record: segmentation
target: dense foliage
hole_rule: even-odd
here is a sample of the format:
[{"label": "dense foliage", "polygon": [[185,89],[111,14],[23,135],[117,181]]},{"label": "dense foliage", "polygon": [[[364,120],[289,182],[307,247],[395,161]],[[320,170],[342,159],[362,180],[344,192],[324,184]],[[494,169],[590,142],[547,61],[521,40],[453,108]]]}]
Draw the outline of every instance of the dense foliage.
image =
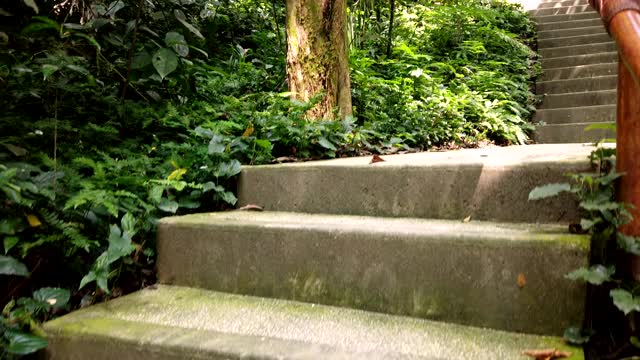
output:
[{"label": "dense foliage", "polygon": [[533,26],[525,14],[502,0],[434,3],[427,1],[400,4],[393,10],[396,18],[390,33],[389,6],[361,0],[351,5],[350,30],[354,117],[335,122],[307,120],[304,113],[314,105],[289,100],[285,80],[284,8],[281,2],[267,3],[255,0],[186,0],[46,1],[24,0],[1,5],[0,18],[0,236],[4,245],[0,261],[0,305],[6,305],[0,323],[2,357],[28,353],[46,345],[36,323],[60,312],[135,290],[153,282],[155,223],[162,216],[223,209],[235,205],[234,182],[242,164],[268,163],[277,158],[319,158],[376,152],[383,153],[453,145],[472,146],[480,142],[525,143],[533,98],[528,83],[536,73],[535,55],[528,46],[533,40]]}]

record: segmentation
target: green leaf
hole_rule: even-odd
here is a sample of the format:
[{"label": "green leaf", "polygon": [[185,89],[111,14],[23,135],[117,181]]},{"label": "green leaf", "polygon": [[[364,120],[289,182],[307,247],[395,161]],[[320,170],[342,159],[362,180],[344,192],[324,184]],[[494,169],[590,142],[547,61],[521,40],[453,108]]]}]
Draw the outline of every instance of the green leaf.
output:
[{"label": "green leaf", "polygon": [[638,238],[626,235],[622,233],[618,232],[616,236],[617,243],[619,247],[626,252],[631,254],[640,255],[640,241],[638,241]]},{"label": "green leaf", "polygon": [[166,198],[163,198],[159,204],[156,206],[161,210],[167,212],[174,213],[178,210],[179,206],[179,204]]},{"label": "green leaf", "polygon": [[222,143],[223,139],[222,135],[217,134],[212,137],[212,138],[209,144],[208,149],[208,153],[211,154],[215,154],[224,153],[226,146]]},{"label": "green leaf", "polygon": [[581,228],[586,231],[590,229],[595,225],[602,222],[603,221],[599,218],[593,220],[585,219],[581,219],[580,224]]},{"label": "green leaf", "polygon": [[110,16],[108,17],[114,18],[116,13],[120,10],[126,6],[126,5],[123,0],[118,0],[113,2],[112,2],[107,6],[107,10],[108,10],[105,14],[105,16]]},{"label": "green leaf", "polygon": [[28,276],[29,274],[27,267],[23,264],[14,258],[8,256],[0,255],[0,275],[9,275],[24,276]]},{"label": "green leaf", "polygon": [[165,189],[163,188],[165,187],[161,186],[156,185],[151,188],[149,192],[149,196],[152,201],[156,204],[160,202]]},{"label": "green leaf", "polygon": [[318,141],[319,144],[323,147],[330,150],[336,151],[337,149],[334,144],[324,137],[320,137]]},{"label": "green leaf", "polygon": [[640,311],[640,299],[634,296],[629,292],[625,290],[621,289],[615,289],[610,291],[610,296],[613,300],[616,307],[620,310],[626,315],[633,311]]},{"label": "green leaf", "polygon": [[587,268],[582,267],[569,273],[565,277],[572,280],[582,280],[594,285],[600,285],[605,282],[613,280],[610,278],[615,272],[615,266],[606,267],[602,265],[598,264]]},{"label": "green leaf", "polygon": [[565,330],[563,337],[569,344],[576,345],[581,345],[587,343],[594,334],[592,330],[587,329],[583,329],[579,327],[570,327]]},{"label": "green leaf", "polygon": [[141,69],[151,64],[152,62],[151,55],[146,51],[142,51],[135,54],[132,60],[132,69],[137,69],[135,70]]},{"label": "green leaf", "polygon": [[135,217],[129,212],[125,214],[121,220],[121,225],[123,232],[127,233],[132,237],[134,236],[136,232],[135,227],[137,223]]},{"label": "green leaf", "polygon": [[255,142],[256,145],[267,150],[271,150],[272,149],[272,145],[270,141],[265,139],[256,139]]},{"label": "green leaf", "polygon": [[187,43],[185,40],[184,36],[176,32],[168,32],[165,36],[165,44],[169,47],[173,48],[174,51],[179,55],[183,57],[187,56],[189,52],[189,48]]},{"label": "green leaf", "polygon": [[13,236],[9,236],[4,238],[3,243],[4,247],[4,251],[5,255],[18,243],[19,239],[18,237]]},{"label": "green leaf", "polygon": [[52,75],[60,69],[58,66],[49,64],[43,64],[41,70],[42,71],[44,78],[44,80],[46,80]]},{"label": "green leaf", "polygon": [[135,246],[132,245],[130,234],[121,231],[117,225],[110,225],[110,234],[108,239],[109,245],[107,252],[108,256],[107,257],[109,265],[123,257],[128,255],[135,250]]},{"label": "green leaf", "polygon": [[21,31],[24,34],[29,34],[46,30],[53,30],[57,33],[61,32],[59,24],[55,21],[47,17],[41,16],[35,16],[31,19],[35,20]]},{"label": "green leaf", "polygon": [[70,291],[66,289],[58,288],[45,287],[38,290],[33,293],[33,298],[39,301],[45,302],[54,307],[59,308],[64,308],[68,303],[70,299]]},{"label": "green leaf", "polygon": [[176,70],[178,63],[178,58],[175,53],[171,50],[167,48],[161,48],[153,55],[152,62],[153,65],[156,70],[161,78],[164,79],[167,75]]},{"label": "green leaf", "polygon": [[20,355],[24,355],[33,353],[41,349],[45,348],[48,344],[47,340],[41,337],[23,333],[12,333],[9,337],[9,345],[7,346],[6,351],[12,354]]},{"label": "green leaf", "polygon": [[23,0],[23,3],[33,9],[33,11],[37,14],[39,13],[39,9],[37,5],[34,0]]},{"label": "green leaf", "polygon": [[88,284],[96,280],[97,278],[97,276],[95,272],[94,271],[90,271],[89,273],[82,278],[79,287],[79,289],[81,289]]},{"label": "green leaf", "polygon": [[555,196],[563,192],[567,192],[571,190],[570,184],[566,183],[552,183],[554,184],[549,184],[537,187],[532,190],[529,194],[529,200],[535,200],[547,198]]},{"label": "green leaf", "polygon": [[219,197],[220,196],[222,200],[231,205],[235,205],[237,201],[237,199],[235,195],[231,192],[222,192],[224,193],[219,193]]},{"label": "green leaf", "polygon": [[235,176],[241,172],[241,163],[235,159],[229,162],[224,162],[218,165],[218,169],[213,174],[217,177],[221,177],[228,178]]},{"label": "green leaf", "polygon": [[598,211],[615,210],[620,208],[624,206],[619,203],[608,201],[591,200],[587,200],[580,203],[579,205],[584,209],[590,211]]},{"label": "green leaf", "polygon": [[176,9],[175,11],[174,9],[174,15],[177,20],[190,31],[199,38],[201,39],[205,39],[204,37],[197,28],[186,21],[186,17],[184,13],[180,10]]}]

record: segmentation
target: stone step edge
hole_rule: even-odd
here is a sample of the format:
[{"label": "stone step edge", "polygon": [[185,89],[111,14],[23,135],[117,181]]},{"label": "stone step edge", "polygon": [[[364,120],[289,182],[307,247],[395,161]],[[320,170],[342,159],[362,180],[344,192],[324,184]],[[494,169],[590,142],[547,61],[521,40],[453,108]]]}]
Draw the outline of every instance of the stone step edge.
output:
[{"label": "stone step edge", "polygon": [[446,359],[528,359],[521,353],[526,350],[553,348],[573,353],[572,360],[583,359],[583,350],[565,344],[561,338],[526,335],[366,312],[297,302],[233,295],[189,288],[158,285],[108,302],[82,309],[47,323],[43,326],[50,342],[44,357],[49,360],[74,359],[87,359],[98,360],[160,357],[167,360],[224,358],[231,359],[259,358],[264,359],[382,359],[387,358],[410,359],[418,357],[425,360]]},{"label": "stone step edge", "polygon": [[[541,61],[543,66],[543,71],[558,69],[571,68],[578,66],[586,66],[602,64],[618,64],[618,61],[602,63],[598,63],[578,65],[571,66],[549,67],[544,67],[544,60],[553,59],[556,61],[559,59],[565,58],[568,59],[576,57],[574,56],[561,56],[557,57],[542,57]],[[608,54],[617,54],[617,52],[597,52],[599,53],[588,54],[576,55],[581,57],[596,56]]]},{"label": "stone step edge", "polygon": [[[547,39],[541,39],[538,41],[560,41],[576,39],[581,38],[585,39],[591,37],[601,37],[604,35],[608,35],[606,32],[601,34],[592,34],[572,36],[566,37],[562,37]],[[612,39],[609,41],[601,41],[592,43],[582,44],[577,44],[566,46],[567,45],[548,47],[539,47],[538,50],[546,50],[562,48],[570,47],[575,46],[584,46],[601,44],[608,43],[612,43],[615,41]]]},{"label": "stone step edge", "polygon": [[[553,39],[554,40],[559,39],[564,37],[542,37],[541,35],[551,34],[556,33],[560,31],[571,30],[576,30],[597,31],[606,34],[606,31],[603,26],[592,26],[588,27],[582,27],[563,29],[550,30],[538,31],[538,40],[549,40]],[[576,36],[601,35],[599,34],[589,33],[591,34],[579,35],[573,35]]]},{"label": "stone step edge", "polygon": [[[606,41],[608,42],[603,42],[588,44],[565,46],[550,48],[539,49],[538,52],[540,52],[546,50],[550,50],[565,49],[578,48],[593,46],[609,45],[615,42],[611,41]],[[569,56],[563,55],[565,56],[547,56],[541,55],[543,60],[545,59],[549,59],[566,58],[571,56]],[[588,54],[581,54],[577,56],[588,55],[607,53],[611,53],[610,51],[606,51],[604,52],[600,51],[600,52]]]},{"label": "stone step edge", "polygon": [[[569,66],[546,68],[543,69],[543,72],[551,71],[555,71],[572,69],[590,67],[592,67],[604,65],[610,65],[613,67],[617,67],[618,66],[618,62],[606,62],[602,63],[598,63],[581,65]],[[573,58],[571,57],[565,57],[568,58]]]}]

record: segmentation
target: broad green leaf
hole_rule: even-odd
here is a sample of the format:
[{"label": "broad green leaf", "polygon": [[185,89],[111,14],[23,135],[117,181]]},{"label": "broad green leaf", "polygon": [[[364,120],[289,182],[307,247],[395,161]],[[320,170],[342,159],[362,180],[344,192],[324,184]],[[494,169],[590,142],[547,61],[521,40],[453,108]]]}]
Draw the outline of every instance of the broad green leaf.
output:
[{"label": "broad green leaf", "polygon": [[336,151],[337,149],[334,144],[324,137],[320,137],[318,141],[319,144],[323,147],[330,150]]},{"label": "broad green leaf", "polygon": [[241,163],[235,159],[229,162],[224,162],[218,165],[218,169],[213,173],[217,177],[223,177],[227,178],[235,176],[241,172]]},{"label": "broad green leaf", "polygon": [[235,205],[237,201],[237,199],[235,195],[231,192],[222,192],[224,193],[219,193],[219,197],[220,196],[222,200],[231,205]]},{"label": "broad green leaf", "polygon": [[554,184],[549,184],[537,187],[532,190],[529,194],[529,200],[535,200],[547,198],[555,196],[563,192],[567,192],[571,190],[570,184],[566,183],[552,183]]},{"label": "broad green leaf", "polygon": [[174,15],[177,20],[190,31],[194,34],[199,38],[201,39],[205,39],[204,37],[197,28],[188,22],[186,21],[186,17],[184,13],[180,10],[176,9],[175,11],[174,9]]},{"label": "broad green leaf", "polygon": [[24,34],[29,34],[46,30],[52,30],[59,34],[60,28],[59,24],[55,21],[47,17],[41,16],[35,16],[31,19],[35,20],[21,31]]},{"label": "broad green leaf", "polygon": [[118,1],[111,2],[107,7],[107,11],[104,15],[109,17],[114,18],[116,13],[120,10],[126,6],[125,2],[121,0],[116,0]]},{"label": "broad green leaf", "polygon": [[4,251],[5,255],[18,243],[19,239],[18,237],[14,236],[9,236],[4,238],[3,243],[4,247]]},{"label": "broad green leaf", "polygon": [[270,141],[265,139],[257,139],[256,141],[255,139],[255,144],[264,149],[269,150],[272,148],[272,145]]},{"label": "broad green leaf", "polygon": [[599,211],[614,210],[618,209],[623,206],[619,203],[608,201],[603,202],[596,200],[588,200],[580,203],[579,205],[584,209],[590,211]]},{"label": "broad green leaf", "polygon": [[634,311],[640,311],[640,299],[634,296],[629,292],[625,290],[621,289],[615,289],[610,291],[610,296],[613,300],[616,307],[620,310],[626,315]]},{"label": "broad green leaf", "polygon": [[617,243],[620,248],[626,252],[631,254],[640,255],[640,242],[638,238],[626,235],[622,233],[618,232],[616,236]]},{"label": "broad green leaf", "polygon": [[589,268],[585,268],[583,267],[573,271],[566,275],[566,278],[573,280],[580,280],[585,281],[594,285],[600,285],[605,282],[613,280],[610,278],[615,272],[615,266],[606,267],[602,265],[598,264],[592,266]]},{"label": "broad green leaf", "polygon": [[66,289],[58,288],[45,287],[38,290],[33,293],[33,298],[39,301],[45,302],[52,306],[59,308],[64,308],[68,303],[70,299],[70,291]]},{"label": "broad green leaf", "polygon": [[208,149],[208,153],[211,154],[217,154],[222,153],[225,151],[226,147],[222,142],[223,141],[223,137],[221,135],[217,134],[212,137],[212,138],[209,144]]},{"label": "broad green leaf", "polygon": [[23,0],[23,3],[33,9],[33,11],[37,14],[39,13],[39,9],[36,3],[35,4],[35,0]]},{"label": "broad green leaf", "polygon": [[152,63],[157,72],[159,76],[163,79],[169,74],[174,71],[175,71],[178,65],[178,58],[175,53],[171,50],[167,48],[161,48],[154,54],[152,59]]},{"label": "broad green leaf", "polygon": [[9,337],[9,345],[7,346],[6,351],[12,354],[20,355],[24,355],[33,353],[41,349],[45,348],[48,344],[47,340],[41,337],[23,333],[12,333]]},{"label": "broad green leaf", "polygon": [[602,218],[598,218],[593,220],[585,219],[581,219],[580,224],[581,228],[586,231],[590,229],[595,225],[602,222]]},{"label": "broad green leaf", "polygon": [[[120,228],[116,225],[110,225],[110,234],[108,239],[109,245],[107,250],[108,256],[108,260],[109,264],[113,263],[123,257],[128,255],[135,250],[135,246],[132,245],[132,241],[129,233],[125,232],[122,232]],[[123,220],[127,222],[134,220]],[[132,226],[131,224],[127,224],[127,226]]]},{"label": "broad green leaf", "polygon": [[44,80],[46,80],[52,75],[60,69],[58,66],[50,64],[44,64],[43,66],[42,64],[41,70],[43,74],[44,78]]},{"label": "broad green leaf", "polygon": [[575,345],[581,345],[587,343],[594,334],[592,330],[587,329],[583,329],[579,327],[570,327],[565,330],[563,337],[568,343]]},{"label": "broad green leaf", "polygon": [[204,184],[203,185],[202,192],[207,192],[213,190],[216,192],[221,192],[225,191],[224,187],[223,187],[212,182],[208,182]]},{"label": "broad green leaf", "polygon": [[174,213],[178,210],[179,206],[179,204],[166,198],[163,198],[159,204],[156,206],[161,210],[167,212]]},{"label": "broad green leaf", "polygon": [[154,186],[150,189],[149,194],[149,196],[151,200],[155,203],[159,203],[161,200],[162,196],[164,192],[164,187],[162,186]]},{"label": "broad green leaf", "polygon": [[169,47],[173,48],[174,51],[179,55],[183,57],[187,56],[189,52],[189,46],[185,40],[184,36],[176,32],[168,32],[165,36],[165,44]]},{"label": "broad green leaf", "polygon": [[127,233],[131,236],[135,235],[136,231],[135,227],[137,223],[137,221],[132,213],[127,212],[123,217],[121,220],[121,227],[123,231],[123,232]]},{"label": "broad green leaf", "polygon": [[0,275],[9,275],[24,276],[28,276],[29,273],[27,267],[22,263],[12,257],[0,255]]},{"label": "broad green leaf", "polygon": [[132,69],[141,69],[151,64],[152,62],[151,55],[146,51],[142,51],[135,54],[132,60]]},{"label": "broad green leaf", "polygon": [[88,284],[96,280],[97,278],[97,276],[95,272],[94,271],[90,271],[89,273],[82,278],[79,287],[79,289],[81,289]]}]

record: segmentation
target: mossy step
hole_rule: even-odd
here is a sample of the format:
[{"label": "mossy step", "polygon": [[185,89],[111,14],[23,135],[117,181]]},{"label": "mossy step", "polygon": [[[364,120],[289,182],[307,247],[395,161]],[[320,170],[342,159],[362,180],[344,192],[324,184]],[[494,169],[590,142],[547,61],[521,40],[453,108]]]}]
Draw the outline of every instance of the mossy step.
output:
[{"label": "mossy step", "polygon": [[456,325],[297,302],[240,296],[181,287],[157,286],[102,304],[83,309],[47,323],[44,327],[50,342],[45,355],[48,360],[113,360],[154,359],[159,360],[252,359],[460,359],[493,360],[497,359],[526,360],[523,350],[555,348],[573,353],[569,360],[584,360],[582,349],[566,346],[560,338],[525,335]]},{"label": "mossy step", "polygon": [[355,308],[398,315],[404,315],[517,332],[558,335],[568,326],[582,323],[585,294],[585,285],[565,278],[565,274],[589,263],[589,236],[569,234],[566,226],[453,221],[401,218],[389,218],[272,212],[233,211],[166,218],[160,220],[158,238],[158,278],[160,283],[274,298],[281,298]]},{"label": "mossy step", "polygon": [[263,206],[265,210],[295,212],[446,219],[463,219],[468,216],[475,220],[544,223],[554,222],[567,223],[579,220],[576,204],[569,195],[538,202],[527,202],[528,194],[534,187],[549,183],[566,181],[566,172],[591,171],[588,158],[592,149],[585,146],[533,145],[526,146],[495,147],[442,152],[427,152],[411,154],[382,156],[385,161],[371,164],[371,157],[348,158],[288,164],[244,167],[240,176],[238,189],[239,205],[254,204]]}]

